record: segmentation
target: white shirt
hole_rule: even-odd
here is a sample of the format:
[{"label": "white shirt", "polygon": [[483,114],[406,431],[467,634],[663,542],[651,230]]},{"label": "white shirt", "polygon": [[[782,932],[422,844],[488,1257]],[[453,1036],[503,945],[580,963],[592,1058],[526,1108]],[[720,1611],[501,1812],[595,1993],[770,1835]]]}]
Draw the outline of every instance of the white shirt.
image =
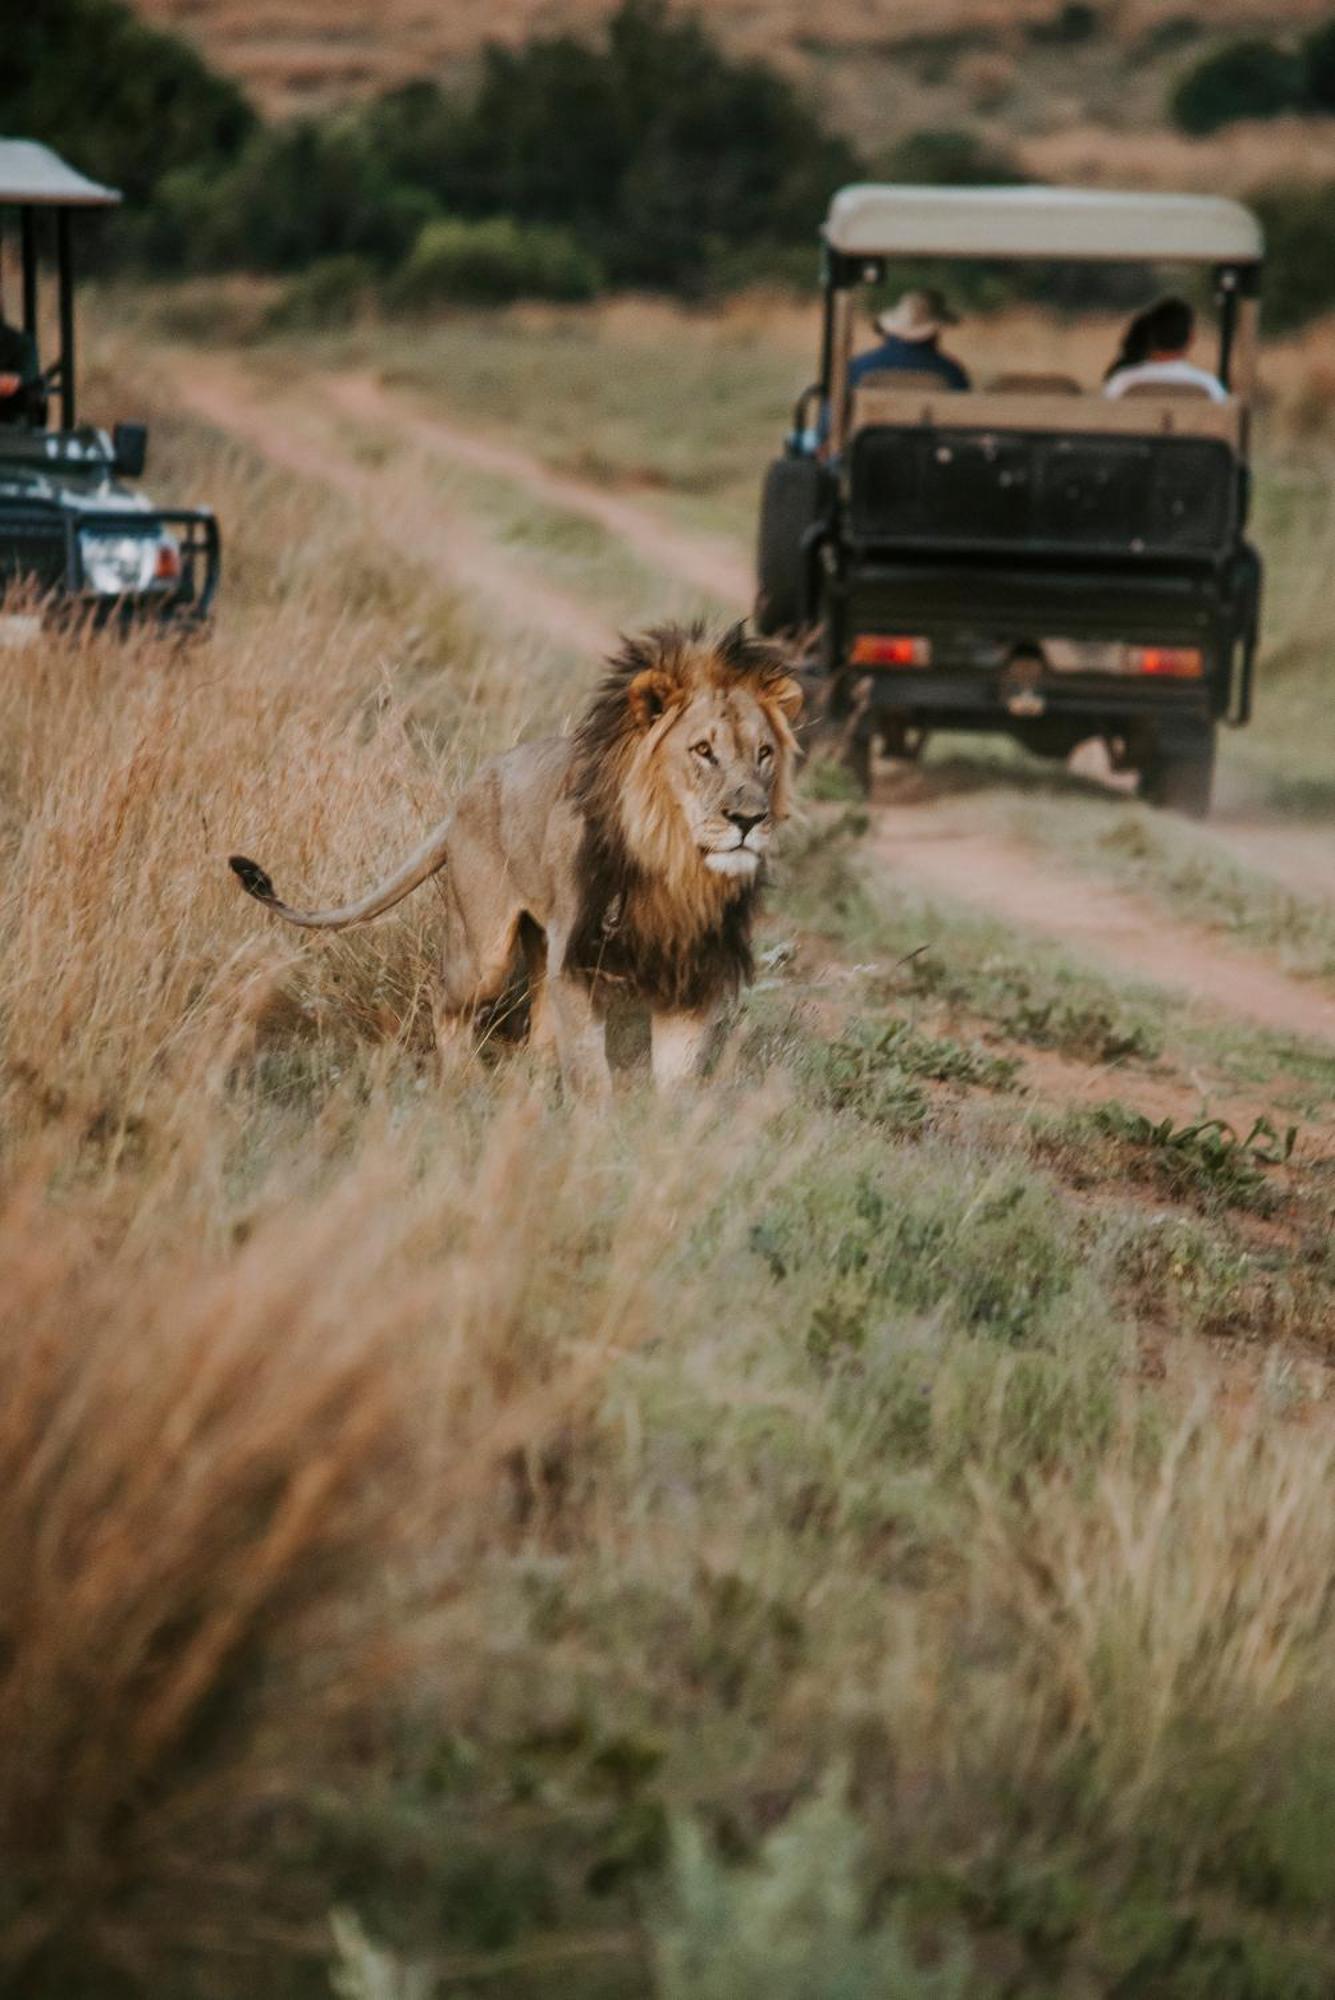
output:
[{"label": "white shirt", "polygon": [[1119,369],[1105,382],[1103,394],[1108,397],[1120,398],[1132,387],[1140,384],[1157,385],[1189,384],[1205,391],[1215,403],[1228,401],[1228,393],[1216,376],[1184,359],[1151,360]]}]

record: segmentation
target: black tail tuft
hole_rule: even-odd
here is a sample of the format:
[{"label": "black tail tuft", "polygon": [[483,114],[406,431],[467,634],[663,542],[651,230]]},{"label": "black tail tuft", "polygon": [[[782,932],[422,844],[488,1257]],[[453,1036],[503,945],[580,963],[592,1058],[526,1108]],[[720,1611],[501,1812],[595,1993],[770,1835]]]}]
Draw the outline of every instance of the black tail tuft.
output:
[{"label": "black tail tuft", "polygon": [[259,864],[244,856],[234,855],[229,858],[229,865],[248,894],[261,902],[272,903],[278,900],[270,876]]}]

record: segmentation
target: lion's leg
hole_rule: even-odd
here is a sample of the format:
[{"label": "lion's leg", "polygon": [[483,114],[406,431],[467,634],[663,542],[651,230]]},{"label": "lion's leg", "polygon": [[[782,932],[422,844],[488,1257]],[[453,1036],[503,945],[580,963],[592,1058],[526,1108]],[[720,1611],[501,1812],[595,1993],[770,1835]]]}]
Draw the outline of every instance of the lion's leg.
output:
[{"label": "lion's leg", "polygon": [[543,1056],[556,1053],[556,1029],[547,989],[547,947],[545,934],[530,917],[521,922],[520,933],[528,990],[529,1016],[528,1040],[531,1049]]},{"label": "lion's leg", "polygon": [[705,1058],[714,1025],[714,1017],[709,1014],[675,1012],[653,1014],[651,1020],[651,1062],[653,1079],[658,1088],[668,1088],[690,1080],[699,1074]]},{"label": "lion's leg", "polygon": [[440,1082],[446,1085],[458,1079],[473,1057],[473,1021],[470,1013],[450,1009],[439,999],[433,1008],[438,1074]]},{"label": "lion's leg", "polygon": [[476,1055],[476,1033],[479,1011],[502,997],[516,964],[520,912],[517,908],[481,913],[467,907],[457,882],[448,878],[445,885],[440,963],[433,1010],[440,1074],[444,1082],[458,1077]]},{"label": "lion's leg", "polygon": [[554,1037],[563,1081],[573,1090],[602,1099],[610,1097],[612,1087],[611,1070],[607,1059],[605,1029],[585,985],[560,969],[558,953],[550,950],[544,990],[544,1005]]}]

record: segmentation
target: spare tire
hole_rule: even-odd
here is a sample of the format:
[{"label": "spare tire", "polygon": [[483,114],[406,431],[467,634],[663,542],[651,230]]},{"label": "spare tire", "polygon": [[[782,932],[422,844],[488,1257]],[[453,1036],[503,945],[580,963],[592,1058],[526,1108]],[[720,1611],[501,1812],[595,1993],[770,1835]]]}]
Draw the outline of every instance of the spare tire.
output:
[{"label": "spare tire", "polygon": [[772,462],[764,480],[760,514],[757,563],[757,592],[754,621],[759,632],[770,635],[791,631],[810,621],[814,608],[807,603],[807,557],[804,545],[809,531],[828,517],[831,479],[826,468],[813,458],[784,458]]}]

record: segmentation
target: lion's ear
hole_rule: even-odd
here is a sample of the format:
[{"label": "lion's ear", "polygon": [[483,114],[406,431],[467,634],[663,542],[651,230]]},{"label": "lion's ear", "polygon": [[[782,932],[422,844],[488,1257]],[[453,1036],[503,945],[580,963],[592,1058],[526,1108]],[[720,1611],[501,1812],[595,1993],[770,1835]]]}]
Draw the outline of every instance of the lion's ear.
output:
[{"label": "lion's ear", "polygon": [[675,690],[675,685],[670,676],[657,669],[647,668],[637,674],[628,684],[626,690],[627,705],[634,723],[640,730],[648,730],[664,713]]},{"label": "lion's ear", "polygon": [[804,692],[799,682],[790,676],[785,676],[776,683],[770,691],[771,697],[789,724],[795,723],[801,715],[804,704]]}]

